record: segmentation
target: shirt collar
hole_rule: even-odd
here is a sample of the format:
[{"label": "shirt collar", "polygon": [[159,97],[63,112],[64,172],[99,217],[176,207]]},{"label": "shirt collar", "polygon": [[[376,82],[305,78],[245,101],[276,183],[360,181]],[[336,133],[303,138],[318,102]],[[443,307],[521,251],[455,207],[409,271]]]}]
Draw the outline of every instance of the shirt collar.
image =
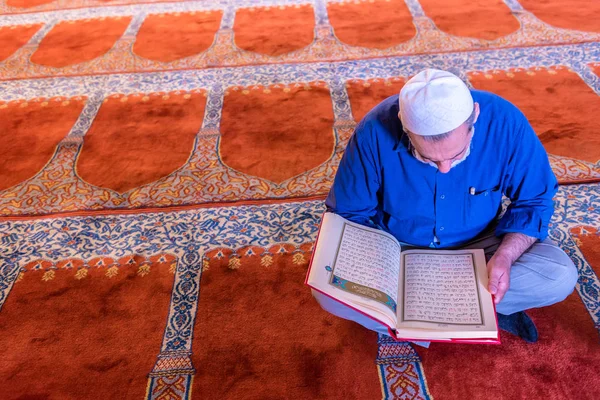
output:
[{"label": "shirt collar", "polygon": [[401,130],[401,132],[395,145],[393,149],[393,151],[398,152],[409,151],[410,145],[411,147],[410,142],[406,133]]}]

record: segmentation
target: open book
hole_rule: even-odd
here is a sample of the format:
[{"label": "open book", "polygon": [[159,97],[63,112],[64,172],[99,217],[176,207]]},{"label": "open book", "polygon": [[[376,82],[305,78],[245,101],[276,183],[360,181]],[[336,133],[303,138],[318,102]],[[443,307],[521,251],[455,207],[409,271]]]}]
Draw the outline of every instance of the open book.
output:
[{"label": "open book", "polygon": [[482,249],[466,250],[402,250],[398,241],[388,233],[351,222],[334,213],[325,213],[305,283],[312,288],[331,297],[387,326],[392,336],[399,340],[415,340],[446,341],[468,343],[499,343],[496,314],[491,294],[487,290],[488,278],[484,253]]}]

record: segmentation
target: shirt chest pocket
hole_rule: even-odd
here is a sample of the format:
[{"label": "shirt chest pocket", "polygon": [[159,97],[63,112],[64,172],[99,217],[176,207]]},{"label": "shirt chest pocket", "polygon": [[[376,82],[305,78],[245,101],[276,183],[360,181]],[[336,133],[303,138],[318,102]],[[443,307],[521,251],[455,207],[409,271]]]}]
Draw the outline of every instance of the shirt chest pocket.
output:
[{"label": "shirt chest pocket", "polygon": [[501,204],[502,194],[499,185],[483,189],[478,189],[471,187],[465,195],[464,210],[464,222],[469,225],[476,226],[485,226],[495,218],[499,210]]}]

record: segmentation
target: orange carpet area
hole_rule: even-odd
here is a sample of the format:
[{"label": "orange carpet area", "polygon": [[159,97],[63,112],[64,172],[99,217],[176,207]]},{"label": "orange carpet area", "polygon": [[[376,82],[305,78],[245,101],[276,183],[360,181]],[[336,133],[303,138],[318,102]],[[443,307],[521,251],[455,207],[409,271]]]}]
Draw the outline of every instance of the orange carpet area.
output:
[{"label": "orange carpet area", "polygon": [[[0,350],[0,398],[5,399],[461,399],[600,399],[600,122],[600,3],[588,0],[230,0],[178,1],[148,0],[0,0]],[[546,149],[560,185],[549,234],[575,262],[580,275],[576,290],[565,302],[529,313],[540,329],[540,342],[531,345],[502,332],[502,346],[435,344],[427,349],[395,341],[324,312],[303,284],[327,194],[347,143],[356,125],[375,104],[397,93],[411,76],[427,66],[452,71],[474,88],[495,92],[517,105],[528,118]]]}]

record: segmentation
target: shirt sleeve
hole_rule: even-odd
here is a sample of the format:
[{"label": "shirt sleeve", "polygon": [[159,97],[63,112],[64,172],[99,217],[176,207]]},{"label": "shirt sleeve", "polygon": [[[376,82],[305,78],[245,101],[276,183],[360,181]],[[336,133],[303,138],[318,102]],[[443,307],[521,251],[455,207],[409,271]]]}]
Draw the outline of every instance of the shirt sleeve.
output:
[{"label": "shirt sleeve", "polygon": [[506,212],[501,219],[496,229],[496,235],[498,236],[508,233],[521,233],[543,241],[548,235],[548,226],[554,211],[553,197],[556,193],[558,186],[556,178],[550,166],[547,154],[528,121],[522,113],[515,107],[515,118],[516,134],[513,141],[509,143],[507,171],[505,176],[504,193],[511,201]]},{"label": "shirt sleeve", "polygon": [[372,128],[370,124],[363,121],[357,127],[347,146],[338,168],[334,181],[326,201],[327,210],[359,224],[373,226],[371,219],[377,212],[378,198],[377,192],[380,186],[380,169],[377,155],[373,141]]}]

